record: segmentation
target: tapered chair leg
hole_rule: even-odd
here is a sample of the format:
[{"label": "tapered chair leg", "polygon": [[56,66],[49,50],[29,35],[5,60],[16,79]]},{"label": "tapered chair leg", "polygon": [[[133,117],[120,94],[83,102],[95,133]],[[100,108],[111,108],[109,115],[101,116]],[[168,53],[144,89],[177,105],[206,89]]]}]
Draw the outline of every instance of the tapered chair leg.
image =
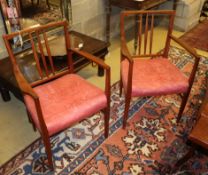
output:
[{"label": "tapered chair leg", "polygon": [[9,92],[6,88],[2,87],[0,87],[0,91],[2,98],[5,102],[8,101],[10,101],[11,98]]},{"label": "tapered chair leg", "polygon": [[123,120],[123,129],[127,128],[126,127],[127,119],[128,119],[128,115],[130,104],[131,96],[127,94],[125,96],[125,106]]},{"label": "tapered chair leg", "polygon": [[50,137],[47,135],[48,136],[43,135],[42,138],[43,136],[43,141],[45,146],[45,150],[47,155],[49,165],[52,170],[54,170],[53,162],[52,155],[51,145],[50,141]]},{"label": "tapered chair leg", "polygon": [[181,118],[186,105],[189,95],[190,92],[184,93],[184,96],[182,97],[182,101],[181,104],[177,118],[177,122],[178,124]]},{"label": "tapered chair leg", "polygon": [[110,107],[107,107],[104,111],[104,117],[105,129],[104,133],[105,131],[104,135],[105,133],[105,137],[106,139],[109,135],[109,125],[110,111]]},{"label": "tapered chair leg", "polygon": [[122,78],[120,78],[120,83],[119,83],[120,85],[119,94],[121,98],[123,86]]}]

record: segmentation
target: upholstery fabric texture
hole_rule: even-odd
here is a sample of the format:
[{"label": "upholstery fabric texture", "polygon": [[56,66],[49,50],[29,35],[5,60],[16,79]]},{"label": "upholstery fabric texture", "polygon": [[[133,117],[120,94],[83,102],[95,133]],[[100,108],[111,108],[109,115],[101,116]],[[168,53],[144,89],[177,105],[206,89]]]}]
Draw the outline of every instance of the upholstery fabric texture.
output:
[{"label": "upholstery fabric texture", "polygon": [[[188,78],[174,65],[166,58],[160,57],[159,58],[149,59],[136,58],[134,61],[133,69],[132,88],[132,96],[153,96],[176,93],[181,93],[186,91],[188,87]],[[121,66],[122,79],[124,86],[124,87],[125,92],[127,88],[128,72],[129,62],[125,59],[126,60],[122,61]]]},{"label": "upholstery fabric texture", "polygon": [[[105,93],[102,90],[88,82],[79,76],[74,74],[67,74],[67,75],[45,84],[33,88],[39,97],[43,114],[44,119],[50,135],[52,135],[70,126],[75,123],[80,121],[85,118],[90,116],[98,111],[103,108],[107,106],[107,101]],[[37,113],[33,99],[29,96],[27,94],[24,98],[28,109],[37,127],[40,128],[40,125],[38,119]]]}]

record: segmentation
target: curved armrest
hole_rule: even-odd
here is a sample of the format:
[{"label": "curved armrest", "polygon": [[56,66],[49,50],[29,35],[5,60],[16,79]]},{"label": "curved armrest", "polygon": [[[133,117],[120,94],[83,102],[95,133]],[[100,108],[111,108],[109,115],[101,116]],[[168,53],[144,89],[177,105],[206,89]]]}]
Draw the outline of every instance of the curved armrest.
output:
[{"label": "curved armrest", "polygon": [[77,54],[78,54],[83,57],[84,57],[89,60],[96,63],[97,64],[103,68],[107,70],[107,69],[111,69],[110,68],[107,64],[103,63],[105,62],[103,61],[97,57],[84,51],[83,51],[76,49],[70,48],[70,52],[71,51]]},{"label": "curved armrest", "polygon": [[38,99],[38,96],[37,95],[29,84],[24,77],[20,71],[18,67],[15,66],[14,69],[14,73],[19,86],[19,87],[23,93],[29,95],[34,99]]},{"label": "curved armrest", "polygon": [[121,62],[123,58],[122,57],[125,57],[129,62],[128,77],[128,84],[130,88],[127,89],[127,91],[130,91],[126,93],[132,93],[130,92],[132,88],[132,84],[133,68],[133,59],[129,52],[128,47],[127,47],[125,39],[122,37],[121,36]]},{"label": "curved armrest", "polygon": [[24,96],[24,94],[26,94],[30,96],[34,101],[38,116],[38,119],[41,127],[43,131],[44,132],[48,134],[48,133],[45,122],[43,118],[42,110],[41,107],[38,95],[37,95],[29,84],[24,77],[20,71],[18,67],[15,66],[14,69],[14,73],[19,86]]},{"label": "curved armrest", "polygon": [[121,54],[122,58],[124,55],[125,59],[126,57],[127,59],[130,63],[133,63],[133,60],[130,54],[126,44],[125,39],[121,38]]},{"label": "curved armrest", "polygon": [[106,100],[110,101],[110,76],[111,76],[110,73],[110,66],[108,66],[108,65],[104,63],[104,61],[95,56],[84,51],[83,51],[76,49],[70,48],[70,52],[71,51],[77,54],[78,54],[83,57],[84,57],[89,60],[93,62],[94,62],[100,66],[104,69],[106,70],[105,88],[105,92],[108,99]]},{"label": "curved armrest", "polygon": [[179,39],[172,35],[170,35],[170,38],[173,40],[185,49],[192,55],[197,58],[199,58],[198,54],[197,54],[195,49],[191,48],[190,46],[183,42],[179,40]]},{"label": "curved armrest", "polygon": [[3,38],[5,42],[6,47],[8,51],[9,55],[10,56],[13,68],[13,71],[19,87],[23,95],[29,95],[34,101],[38,116],[38,120],[39,120],[42,131],[48,135],[48,133],[46,125],[44,121],[42,112],[38,95],[36,94],[30,85],[27,81],[22,74],[14,57],[14,54],[12,50],[10,45],[9,44],[9,40],[10,36],[12,38],[14,34],[14,33],[10,35],[4,35]]},{"label": "curved armrest", "polygon": [[189,77],[189,82],[191,87],[192,86],[195,76],[198,66],[200,60],[200,56],[196,53],[195,49],[191,48],[190,46],[183,42],[178,39],[172,35],[170,35],[170,38],[180,45],[185,49],[193,56],[195,57],[195,59],[193,67],[191,73]]}]

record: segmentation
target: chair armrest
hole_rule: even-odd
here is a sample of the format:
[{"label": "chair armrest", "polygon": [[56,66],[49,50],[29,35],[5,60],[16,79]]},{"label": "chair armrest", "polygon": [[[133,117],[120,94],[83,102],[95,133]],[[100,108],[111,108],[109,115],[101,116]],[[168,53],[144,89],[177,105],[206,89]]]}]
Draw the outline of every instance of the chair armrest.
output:
[{"label": "chair armrest", "polygon": [[111,69],[110,68],[107,64],[103,63],[105,62],[103,61],[97,57],[84,51],[83,51],[76,49],[70,48],[70,52],[71,51],[77,54],[78,54],[83,57],[84,57],[89,60],[96,63],[97,64],[103,68],[107,70],[107,69]]},{"label": "chair armrest", "polygon": [[194,57],[195,57],[195,59],[193,67],[191,73],[189,77],[189,81],[190,87],[192,86],[195,76],[198,66],[200,60],[200,56],[196,53],[195,49],[191,48],[190,46],[183,42],[178,39],[172,35],[169,35],[172,40],[173,40],[185,49]]},{"label": "chair armrest", "polygon": [[132,60],[131,54],[130,54],[126,44],[126,41],[125,40],[121,38],[121,56],[125,56],[123,57],[127,58],[127,60],[131,63],[133,63],[133,58]]},{"label": "chair armrest", "polygon": [[38,99],[38,97],[36,93],[34,92],[32,88],[23,76],[20,71],[18,67],[14,67],[14,74],[18,83],[19,87],[23,93],[29,95],[34,99]]},{"label": "chair armrest", "polygon": [[110,100],[110,76],[111,78],[110,70],[110,66],[108,66],[108,65],[104,63],[104,61],[95,56],[84,51],[83,51],[76,49],[70,48],[69,50],[75,53],[80,55],[81,56],[82,56],[91,61],[94,62],[106,70],[105,88],[105,92],[107,97],[108,103]]},{"label": "chair armrest", "polygon": [[21,73],[18,67],[14,67],[14,73],[17,80],[18,84],[20,88],[24,95],[25,94],[26,94],[30,96],[34,100],[36,111],[37,109],[38,119],[43,132],[48,134],[47,128],[44,120],[43,117],[42,111],[38,95],[37,95],[29,84],[25,79]]},{"label": "chair armrest", "polygon": [[195,57],[199,59],[200,58],[196,52],[196,50],[192,48],[188,45],[177,38],[175,36],[171,35],[170,34],[170,38],[173,40],[185,49],[192,55]]}]

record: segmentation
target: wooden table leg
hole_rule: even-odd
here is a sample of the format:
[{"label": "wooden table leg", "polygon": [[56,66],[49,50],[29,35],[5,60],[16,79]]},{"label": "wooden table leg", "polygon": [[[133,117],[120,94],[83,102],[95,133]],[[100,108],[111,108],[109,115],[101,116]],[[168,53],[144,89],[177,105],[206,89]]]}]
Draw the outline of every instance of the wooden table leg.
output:
[{"label": "wooden table leg", "polygon": [[0,87],[0,91],[3,101],[6,101],[4,102],[9,101],[10,101],[11,98],[8,90],[3,87]]},{"label": "wooden table leg", "polygon": [[98,76],[104,76],[104,69],[102,67],[98,66]]},{"label": "wooden table leg", "polygon": [[[102,67],[98,66],[98,76],[104,76],[104,69]],[[106,54],[105,54],[101,56],[100,55],[100,60],[101,58],[104,62],[104,58]]]}]

